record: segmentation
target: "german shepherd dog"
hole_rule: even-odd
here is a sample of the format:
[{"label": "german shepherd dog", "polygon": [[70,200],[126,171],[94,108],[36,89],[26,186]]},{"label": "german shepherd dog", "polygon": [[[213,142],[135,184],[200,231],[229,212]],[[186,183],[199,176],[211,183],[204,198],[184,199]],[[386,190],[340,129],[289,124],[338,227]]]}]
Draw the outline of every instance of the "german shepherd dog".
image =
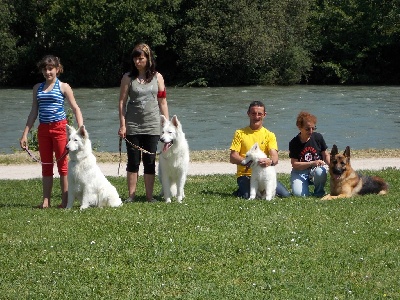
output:
[{"label": "german shepherd dog", "polygon": [[350,160],[350,148],[348,145],[343,153],[339,155],[337,146],[333,145],[330,155],[330,163],[329,167],[330,179],[330,194],[324,196],[321,200],[329,200],[339,198],[348,198],[356,195],[375,194],[385,195],[388,190],[388,185],[382,178],[375,176],[361,176],[351,167]]}]

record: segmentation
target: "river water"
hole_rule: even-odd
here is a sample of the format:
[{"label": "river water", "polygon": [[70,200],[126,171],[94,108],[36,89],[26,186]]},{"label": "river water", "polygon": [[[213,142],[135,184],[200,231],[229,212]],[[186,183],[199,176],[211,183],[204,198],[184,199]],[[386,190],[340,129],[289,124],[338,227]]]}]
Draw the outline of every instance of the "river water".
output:
[{"label": "river water", "polygon": [[[191,149],[192,150],[229,149],[232,137],[236,128],[247,126],[249,122],[246,112],[249,104],[252,100],[262,100],[266,106],[267,115],[263,125],[276,134],[280,150],[287,150],[289,141],[297,134],[296,117],[300,110],[306,110],[316,115],[318,131],[323,134],[329,148],[336,143],[341,150],[348,145],[353,149],[386,148],[391,149],[400,147],[400,87],[368,86],[345,87],[339,86],[309,86],[298,85],[287,87],[265,87],[261,86],[209,88],[167,88],[167,94],[170,116],[176,114],[181,122]],[[73,91],[83,114],[84,122],[93,143],[98,151],[118,152],[118,102],[119,88],[95,89],[80,88]],[[32,91],[27,89],[0,89],[0,153],[10,153],[19,148],[19,140],[31,107]]]}]

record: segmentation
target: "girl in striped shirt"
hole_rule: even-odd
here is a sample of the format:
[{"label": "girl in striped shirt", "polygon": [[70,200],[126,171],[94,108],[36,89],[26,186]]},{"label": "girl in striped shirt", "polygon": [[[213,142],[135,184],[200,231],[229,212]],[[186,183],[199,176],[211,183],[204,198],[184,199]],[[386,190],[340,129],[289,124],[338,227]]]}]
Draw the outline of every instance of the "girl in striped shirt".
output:
[{"label": "girl in striped shirt", "polygon": [[68,197],[68,183],[67,179],[68,163],[65,153],[68,139],[66,129],[67,120],[64,108],[64,100],[67,100],[74,114],[79,128],[83,123],[83,118],[79,107],[76,102],[71,88],[68,83],[61,82],[58,77],[63,71],[63,67],[60,62],[59,58],[52,55],[46,55],[37,65],[39,70],[43,75],[46,81],[36,84],[33,88],[33,100],[31,109],[20,142],[21,149],[28,149],[28,135],[39,114],[38,138],[40,158],[42,163],[42,168],[43,202],[37,208],[45,208],[50,207],[53,182],[53,152],[55,156],[59,175],[62,194],[62,203],[57,207],[66,208]]}]

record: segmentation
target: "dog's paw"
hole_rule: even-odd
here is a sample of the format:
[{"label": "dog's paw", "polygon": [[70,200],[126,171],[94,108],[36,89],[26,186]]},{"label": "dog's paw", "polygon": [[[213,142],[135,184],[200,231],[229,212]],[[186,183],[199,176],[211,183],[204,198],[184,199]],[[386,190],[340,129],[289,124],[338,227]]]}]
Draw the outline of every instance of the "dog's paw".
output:
[{"label": "dog's paw", "polygon": [[335,198],[329,194],[328,194],[326,195],[325,196],[320,199],[322,200],[331,200]]}]

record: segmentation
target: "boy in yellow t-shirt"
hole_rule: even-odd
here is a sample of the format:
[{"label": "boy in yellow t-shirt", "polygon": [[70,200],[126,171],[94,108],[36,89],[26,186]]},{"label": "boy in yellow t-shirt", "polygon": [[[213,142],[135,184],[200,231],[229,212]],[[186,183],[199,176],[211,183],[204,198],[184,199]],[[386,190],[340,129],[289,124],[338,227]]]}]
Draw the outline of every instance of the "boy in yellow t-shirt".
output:
[{"label": "boy in yellow t-shirt", "polygon": [[[244,128],[236,130],[231,145],[230,162],[237,165],[237,177],[238,189],[235,193],[236,196],[244,198],[249,198],[250,186],[250,180],[251,170],[246,171],[246,167],[241,165],[241,162],[244,158],[248,150],[258,141],[261,150],[265,152],[268,158],[260,160],[259,164],[264,167],[278,164],[278,147],[275,134],[263,127],[263,120],[266,115],[265,107],[263,103],[259,101],[254,101],[250,103],[247,113],[250,120],[250,125]],[[281,197],[286,197],[290,196],[290,193],[278,180],[276,194]]]}]

